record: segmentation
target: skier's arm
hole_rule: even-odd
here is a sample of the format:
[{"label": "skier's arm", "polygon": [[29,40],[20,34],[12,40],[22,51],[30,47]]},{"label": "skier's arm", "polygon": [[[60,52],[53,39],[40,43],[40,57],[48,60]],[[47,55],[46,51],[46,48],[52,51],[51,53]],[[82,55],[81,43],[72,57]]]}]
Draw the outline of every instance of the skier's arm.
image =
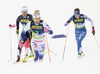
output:
[{"label": "skier's arm", "polygon": [[50,26],[44,21],[43,22],[45,32],[48,32],[51,36],[53,33],[53,31],[52,31]]},{"label": "skier's arm", "polygon": [[95,35],[95,30],[93,22],[91,19],[92,18],[90,18],[85,15],[84,14],[84,19],[85,19],[91,22],[92,30],[92,34]]},{"label": "skier's arm", "polygon": [[92,18],[90,18],[85,15],[84,14],[84,19],[85,19],[91,22],[91,26],[94,27],[93,21],[90,19]]},{"label": "skier's arm", "polygon": [[67,26],[73,19],[73,15],[64,25]]},{"label": "skier's arm", "polygon": [[16,21],[16,33],[18,36],[19,32],[19,21],[20,23],[19,16]]}]

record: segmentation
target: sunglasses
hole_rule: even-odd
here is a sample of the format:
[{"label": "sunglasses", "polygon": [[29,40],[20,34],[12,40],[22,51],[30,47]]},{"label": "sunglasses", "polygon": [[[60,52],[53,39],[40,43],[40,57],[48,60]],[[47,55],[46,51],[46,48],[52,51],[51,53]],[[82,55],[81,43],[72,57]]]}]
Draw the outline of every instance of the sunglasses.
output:
[{"label": "sunglasses", "polygon": [[75,16],[79,16],[79,14],[75,13],[74,14]]},{"label": "sunglasses", "polygon": [[27,14],[27,11],[22,11],[22,14]]},{"label": "sunglasses", "polygon": [[34,21],[39,21],[41,19],[34,19]]}]

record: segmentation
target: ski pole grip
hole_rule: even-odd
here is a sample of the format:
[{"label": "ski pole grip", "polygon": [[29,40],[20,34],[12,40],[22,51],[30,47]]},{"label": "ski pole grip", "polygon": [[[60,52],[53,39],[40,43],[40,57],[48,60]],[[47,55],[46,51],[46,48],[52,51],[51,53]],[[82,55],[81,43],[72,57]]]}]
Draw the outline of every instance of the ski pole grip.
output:
[{"label": "ski pole grip", "polygon": [[14,25],[9,24],[9,28],[14,28],[16,26]]},{"label": "ski pole grip", "polygon": [[13,25],[9,24],[9,28],[13,27],[11,26]]}]

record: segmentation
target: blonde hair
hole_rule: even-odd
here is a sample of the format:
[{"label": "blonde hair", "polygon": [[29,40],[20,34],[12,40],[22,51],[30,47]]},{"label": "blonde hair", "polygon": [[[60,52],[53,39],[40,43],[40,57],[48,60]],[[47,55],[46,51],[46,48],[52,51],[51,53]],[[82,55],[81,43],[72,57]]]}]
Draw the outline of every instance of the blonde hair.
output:
[{"label": "blonde hair", "polygon": [[28,8],[26,6],[22,6],[22,8]]},{"label": "blonde hair", "polygon": [[40,14],[39,11],[40,10],[36,10],[35,9],[34,14]]}]

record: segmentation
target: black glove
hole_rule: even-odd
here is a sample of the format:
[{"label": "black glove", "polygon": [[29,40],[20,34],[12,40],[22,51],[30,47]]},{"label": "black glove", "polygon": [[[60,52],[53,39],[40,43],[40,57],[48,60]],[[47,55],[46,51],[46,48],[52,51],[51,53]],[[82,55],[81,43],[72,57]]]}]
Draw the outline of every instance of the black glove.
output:
[{"label": "black glove", "polygon": [[92,29],[92,34],[95,35],[95,30],[93,26]]}]

